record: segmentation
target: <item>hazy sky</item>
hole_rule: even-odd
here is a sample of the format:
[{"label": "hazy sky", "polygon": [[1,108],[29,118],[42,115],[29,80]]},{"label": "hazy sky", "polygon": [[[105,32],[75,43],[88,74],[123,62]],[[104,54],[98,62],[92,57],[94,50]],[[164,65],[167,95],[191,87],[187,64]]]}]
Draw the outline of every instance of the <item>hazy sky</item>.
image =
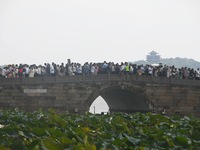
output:
[{"label": "hazy sky", "polygon": [[162,58],[173,58],[177,57],[186,58],[191,58],[200,61],[200,0],[0,0],[0,65],[15,63],[42,64],[46,62],[66,63],[68,58],[75,62],[101,62],[105,60],[114,62],[135,61],[145,59],[147,54],[153,50],[159,53]]}]

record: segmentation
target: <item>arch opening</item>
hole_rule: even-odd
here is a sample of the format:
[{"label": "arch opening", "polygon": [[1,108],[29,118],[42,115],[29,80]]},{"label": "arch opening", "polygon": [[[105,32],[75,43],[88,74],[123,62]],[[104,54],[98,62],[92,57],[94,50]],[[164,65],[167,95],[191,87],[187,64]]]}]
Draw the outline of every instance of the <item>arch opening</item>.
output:
[{"label": "arch opening", "polygon": [[93,102],[90,107],[89,110],[90,113],[95,114],[107,114],[109,111],[109,107],[107,103],[104,99],[102,99],[104,98],[99,95]]},{"label": "arch opening", "polygon": [[120,112],[130,113],[139,112],[147,112],[149,111],[149,107],[147,103],[147,99],[143,91],[139,89],[134,89],[136,88],[131,89],[130,87],[126,88],[112,87],[110,88],[105,90],[101,92],[102,97],[105,99],[110,109],[109,108],[109,113]]},{"label": "arch opening", "polygon": [[[140,112],[144,113],[150,111],[151,109],[148,97],[143,89],[134,86],[124,85],[120,85],[122,86],[112,84],[112,85],[105,86],[103,89],[97,90],[96,90],[91,94],[86,102],[88,105],[89,112],[94,114],[95,113],[107,112],[110,114],[117,112],[131,113]],[[97,103],[99,99],[103,100],[107,107],[107,109],[106,111],[102,110],[98,111],[100,105]]]}]

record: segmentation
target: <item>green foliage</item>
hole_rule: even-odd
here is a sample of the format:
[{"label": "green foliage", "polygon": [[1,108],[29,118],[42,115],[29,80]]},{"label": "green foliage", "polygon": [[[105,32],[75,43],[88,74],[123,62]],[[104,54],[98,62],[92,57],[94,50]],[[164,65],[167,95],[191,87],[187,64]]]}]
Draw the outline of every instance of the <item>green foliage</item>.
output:
[{"label": "green foliage", "polygon": [[182,149],[197,150],[200,146],[200,119],[192,116],[187,116],[183,117],[179,116],[174,116],[168,117],[157,114],[147,113],[146,114],[138,113],[132,114],[118,113],[111,115],[99,115],[87,114],[83,116],[75,114],[56,114],[53,109],[46,112],[38,111],[31,113],[16,110],[14,111],[0,111],[0,149],[9,150],[19,150],[62,150],[68,149],[77,150],[106,150],[121,149],[146,150],[155,149],[170,150]]}]

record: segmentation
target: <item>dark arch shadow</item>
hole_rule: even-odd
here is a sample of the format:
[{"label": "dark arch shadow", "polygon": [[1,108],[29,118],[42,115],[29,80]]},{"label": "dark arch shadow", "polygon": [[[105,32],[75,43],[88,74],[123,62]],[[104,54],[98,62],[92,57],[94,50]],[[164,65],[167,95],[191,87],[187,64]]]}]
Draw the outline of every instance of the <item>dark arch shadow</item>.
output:
[{"label": "dark arch shadow", "polygon": [[146,112],[150,111],[149,101],[148,100],[146,96],[144,91],[141,88],[135,87],[131,85],[106,85],[108,86],[104,86],[104,88],[95,90],[90,96],[87,101],[86,103],[88,103],[88,106],[92,106],[91,105],[96,98],[100,95],[105,100],[108,105],[110,109],[110,113],[117,112],[124,112],[128,113],[141,112]]}]

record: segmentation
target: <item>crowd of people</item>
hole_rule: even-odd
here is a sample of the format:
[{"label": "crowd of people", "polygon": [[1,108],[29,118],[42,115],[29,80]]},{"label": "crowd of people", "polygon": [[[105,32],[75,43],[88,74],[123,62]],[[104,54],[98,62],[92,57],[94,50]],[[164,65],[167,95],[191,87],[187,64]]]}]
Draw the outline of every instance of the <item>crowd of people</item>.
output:
[{"label": "crowd of people", "polygon": [[5,66],[1,68],[0,69],[0,78],[9,78],[30,77],[51,76],[59,75],[60,76],[72,75],[91,74],[93,75],[109,73],[112,74],[116,74],[149,75],[156,76],[171,77],[181,79],[188,79],[199,80],[200,78],[200,72],[199,68],[195,68],[197,69],[187,67],[177,68],[174,66],[169,66],[160,64],[158,65],[152,65],[148,64],[144,65],[139,65],[131,63],[125,62],[118,63],[108,62],[105,61],[101,63],[89,63],[87,62],[82,65],[79,63],[71,62],[58,64],[52,63],[44,63],[44,65],[31,65],[25,64],[13,65],[15,64]]}]

